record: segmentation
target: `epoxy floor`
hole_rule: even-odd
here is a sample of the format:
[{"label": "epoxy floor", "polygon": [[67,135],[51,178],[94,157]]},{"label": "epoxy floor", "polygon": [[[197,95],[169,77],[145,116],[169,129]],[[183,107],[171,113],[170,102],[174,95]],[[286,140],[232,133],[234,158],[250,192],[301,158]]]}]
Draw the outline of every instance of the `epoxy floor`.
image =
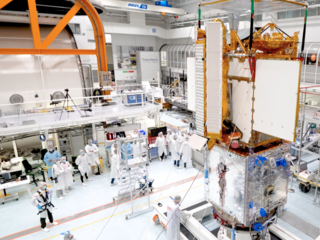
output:
[{"label": "epoxy floor", "polygon": [[[62,239],[61,233],[69,230],[73,232],[78,239],[156,239],[163,228],[154,225],[152,220],[153,210],[144,214],[125,221],[125,215],[131,212],[131,201],[123,204],[98,212],[84,216],[51,228],[49,233],[40,231],[18,238],[22,239]],[[58,200],[54,195],[53,204],[58,208],[53,213],[55,220],[58,220],[109,203],[113,201],[113,197],[117,195],[117,186],[110,186],[109,169],[103,174],[105,175],[92,177],[92,181],[87,182],[88,186],[82,186],[78,175],[75,176],[76,181],[74,185],[74,189],[66,196],[64,200]],[[192,183],[191,177],[197,176],[198,170],[193,168],[186,169],[188,170],[174,168],[171,159],[161,162],[157,159],[151,163],[149,169],[150,173],[150,177],[155,179],[154,183],[155,193],[150,196],[151,205],[156,204],[159,198],[162,202],[170,201],[169,197],[179,193],[183,197]],[[7,192],[10,193],[21,192],[19,201],[11,201],[1,206],[0,220],[1,224],[0,238],[31,228],[35,227],[39,225],[39,216],[37,216],[37,209],[30,204],[30,198],[23,188],[16,188]],[[203,177],[193,182],[193,187],[185,200],[186,202],[196,200],[202,191]],[[134,201],[134,205],[136,212],[144,208],[147,203],[147,196]],[[157,191],[157,188],[174,183],[176,183],[174,187],[167,188],[163,191]],[[159,239],[166,239],[166,232],[164,231]],[[185,179],[189,182],[179,185],[179,181]],[[33,187],[33,193],[37,189]],[[4,239],[13,239],[9,237]]]},{"label": "epoxy floor", "polygon": [[[21,239],[25,240],[44,239],[63,239],[62,233],[66,231],[71,231],[75,236],[77,240],[99,239],[136,240],[162,240],[166,239],[166,231],[162,231],[162,227],[154,224],[152,220],[153,215],[153,211],[148,212],[130,219],[126,221],[125,216],[131,212],[131,201],[93,213],[89,210],[113,202],[112,198],[117,195],[117,186],[110,186],[109,169],[105,169],[104,175],[92,177],[92,181],[89,181],[87,186],[82,186],[78,175],[75,176],[75,180],[74,189],[66,196],[64,200],[57,200],[54,195],[53,202],[57,208],[53,213],[55,220],[61,220],[78,216],[82,211],[86,214],[50,228],[50,232],[46,232],[40,231],[39,220],[36,208],[30,204],[30,198],[25,189],[21,188],[13,189],[18,192],[21,200],[8,202],[4,205],[0,205],[0,239]],[[198,174],[198,170],[194,168],[190,168],[186,170],[173,168],[172,160],[168,159],[163,162],[155,160],[151,163],[149,169],[150,173],[150,177],[155,179],[154,183],[155,193],[150,196],[151,206],[159,202],[165,203],[172,200],[168,197],[180,194],[183,198],[188,191],[185,203],[192,202],[203,196],[203,176],[194,181],[194,177]],[[290,211],[301,218],[316,227],[320,226],[320,207],[313,205],[314,189],[307,193],[302,193],[298,188],[298,184],[295,180],[292,185],[296,192],[289,195],[286,211]],[[313,239],[294,227],[279,219],[278,224],[296,235],[302,240],[311,240]],[[139,211],[147,206],[147,197],[143,197],[134,201],[133,205],[135,211]],[[13,238],[8,235],[39,226],[38,231],[24,236],[22,231],[20,238]],[[11,189],[8,193],[15,193]],[[36,189],[33,186],[33,193]]]}]

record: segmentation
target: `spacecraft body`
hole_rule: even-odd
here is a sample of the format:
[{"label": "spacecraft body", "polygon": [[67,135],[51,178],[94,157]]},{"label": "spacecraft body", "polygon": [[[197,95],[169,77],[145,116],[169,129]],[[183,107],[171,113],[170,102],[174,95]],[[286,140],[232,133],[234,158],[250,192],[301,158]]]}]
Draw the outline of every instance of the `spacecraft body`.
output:
[{"label": "spacecraft body", "polygon": [[251,227],[253,232],[255,231],[267,233],[267,227],[269,223],[276,221],[277,214],[281,213],[282,210],[287,201],[288,178],[289,174],[290,166],[288,151],[290,147],[290,143],[285,143],[274,148],[257,154],[252,154],[246,157],[227,150],[223,147],[216,145],[211,150],[208,163],[205,170],[208,179],[205,185],[205,195],[207,200],[213,204],[214,208],[213,216],[224,226],[235,229],[245,230]]},{"label": "spacecraft body", "polygon": [[[222,226],[219,232],[219,239],[270,239],[268,225],[276,221],[287,201],[287,191],[291,156],[288,152],[292,141],[295,141],[297,120],[299,109],[298,100],[299,94],[301,59],[297,58],[298,31],[292,36],[288,36],[274,24],[268,24],[253,34],[252,49],[249,51],[249,40],[242,41],[238,36],[236,31],[231,28],[229,45],[227,41],[225,25],[219,20],[207,23],[205,30],[198,29],[196,47],[196,87],[197,93],[196,112],[197,134],[209,138],[208,144],[209,154],[205,161],[205,197],[214,207],[213,217],[218,219]],[[245,231],[248,238],[238,238]]]}]

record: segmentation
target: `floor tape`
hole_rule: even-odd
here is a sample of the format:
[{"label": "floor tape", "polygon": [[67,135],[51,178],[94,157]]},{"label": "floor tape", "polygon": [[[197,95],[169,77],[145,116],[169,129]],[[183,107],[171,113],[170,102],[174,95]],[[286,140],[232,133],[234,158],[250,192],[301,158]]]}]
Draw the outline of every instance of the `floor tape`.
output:
[{"label": "floor tape", "polygon": [[[128,197],[121,200],[119,200],[87,210],[82,212],[77,213],[71,216],[66,217],[61,219],[58,219],[59,225],[72,221],[85,216],[89,215],[117,206],[117,205],[126,203],[130,201],[130,197]],[[15,239],[31,234],[41,231],[40,226],[35,226],[35,227],[2,237],[0,240],[10,240]],[[192,177],[190,177],[186,179],[181,180],[158,188],[153,192],[149,194],[152,195],[168,189],[172,187],[174,187],[193,181],[196,176]],[[118,214],[117,215],[130,211],[131,210],[128,210]],[[141,198],[145,197],[148,195],[143,195],[145,196],[138,197]],[[197,179],[200,179],[198,175]],[[53,227],[52,225],[51,227],[47,227],[49,228]],[[143,206],[147,205],[145,204],[146,205],[141,205]],[[104,220],[103,218],[101,221]],[[105,218],[106,219],[109,217]]]},{"label": "floor tape", "polygon": [[288,211],[284,211],[283,216],[280,217],[280,219],[294,227],[300,231],[304,233],[314,239],[316,239],[319,235],[319,229],[313,225],[308,222],[305,221],[296,215],[287,210]]},{"label": "floor tape", "polygon": [[[106,217],[90,223],[80,226],[70,230],[71,232],[76,230],[93,224],[96,223],[100,222],[107,219],[111,217],[114,217],[131,211],[131,209],[118,213],[107,217]],[[160,200],[162,200],[170,197],[170,195],[163,197],[159,199],[150,202],[150,203],[154,203]],[[52,236],[48,238],[43,239],[46,240],[47,240],[60,236],[59,234]],[[190,188],[174,193],[174,195],[184,192],[188,191],[189,189]],[[135,209],[146,206],[148,204],[145,204],[138,206],[133,209]],[[204,185],[205,184],[202,184],[195,186],[190,189],[190,190]]]}]

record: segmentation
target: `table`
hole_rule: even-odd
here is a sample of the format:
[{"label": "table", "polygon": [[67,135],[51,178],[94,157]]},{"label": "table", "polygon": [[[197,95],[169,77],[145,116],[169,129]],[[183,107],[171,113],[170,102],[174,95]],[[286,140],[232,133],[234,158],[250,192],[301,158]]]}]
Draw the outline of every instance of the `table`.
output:
[{"label": "table", "polygon": [[[23,171],[22,166],[22,162],[23,158],[19,159],[20,158],[14,158],[19,161],[15,161],[17,164],[18,162],[18,164],[10,168],[12,169],[8,170],[4,170],[0,171],[0,175],[8,175],[6,179],[11,179],[11,174],[13,173],[20,172],[21,170],[21,174],[20,174],[21,176]],[[6,188],[0,188],[1,189],[3,190],[5,197],[6,195]],[[4,184],[2,185],[7,185],[5,184]]]},{"label": "table", "polygon": [[10,175],[12,173],[20,171],[23,171],[22,162],[20,161],[17,165],[13,166],[12,166],[10,170],[0,170],[0,175],[9,174],[9,178],[11,178]]},{"label": "table", "polygon": [[[0,190],[8,189],[11,188],[24,185],[26,186],[29,196],[32,197],[31,189],[29,183],[30,185],[30,178],[28,175],[26,180],[21,180],[18,182],[15,181],[6,183],[4,184],[0,184]],[[18,193],[15,194],[3,197],[0,198],[0,203],[1,201],[4,205],[4,202],[12,200],[18,200],[19,198]]]}]

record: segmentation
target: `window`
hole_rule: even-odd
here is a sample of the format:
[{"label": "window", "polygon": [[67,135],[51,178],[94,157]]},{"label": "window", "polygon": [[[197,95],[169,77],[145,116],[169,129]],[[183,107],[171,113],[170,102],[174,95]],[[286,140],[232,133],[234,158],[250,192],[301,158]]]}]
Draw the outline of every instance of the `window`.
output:
[{"label": "window", "polygon": [[161,51],[161,66],[167,66],[166,51]]},{"label": "window", "polygon": [[81,31],[80,24],[76,24],[75,22],[75,24],[71,23],[69,25],[74,35],[75,34],[80,35],[81,33]]},{"label": "window", "polygon": [[[285,19],[294,18],[305,17],[305,9],[300,9],[302,10],[294,10],[290,11],[280,12],[277,13],[278,19]],[[309,7],[308,12],[308,17],[317,16],[319,16],[320,14],[320,7],[314,7],[316,8]],[[319,5],[320,4],[320,0],[316,0],[318,1],[308,1],[309,6],[315,5]]]},{"label": "window", "polygon": [[94,83],[99,83],[99,81],[98,70],[92,70],[93,80]]},{"label": "window", "polygon": [[254,21],[262,21],[262,14],[258,14],[260,15],[254,15]]},{"label": "window", "polygon": [[278,12],[278,19],[286,19],[287,17],[287,12]]},{"label": "window", "polygon": [[[312,16],[316,16],[317,14],[317,8],[309,8],[308,11],[308,17]],[[301,10],[301,16],[303,16],[304,18],[305,14],[305,10]]]},{"label": "window", "polygon": [[301,10],[291,10],[293,11],[288,11],[287,14],[287,18],[296,18],[301,16]]}]

